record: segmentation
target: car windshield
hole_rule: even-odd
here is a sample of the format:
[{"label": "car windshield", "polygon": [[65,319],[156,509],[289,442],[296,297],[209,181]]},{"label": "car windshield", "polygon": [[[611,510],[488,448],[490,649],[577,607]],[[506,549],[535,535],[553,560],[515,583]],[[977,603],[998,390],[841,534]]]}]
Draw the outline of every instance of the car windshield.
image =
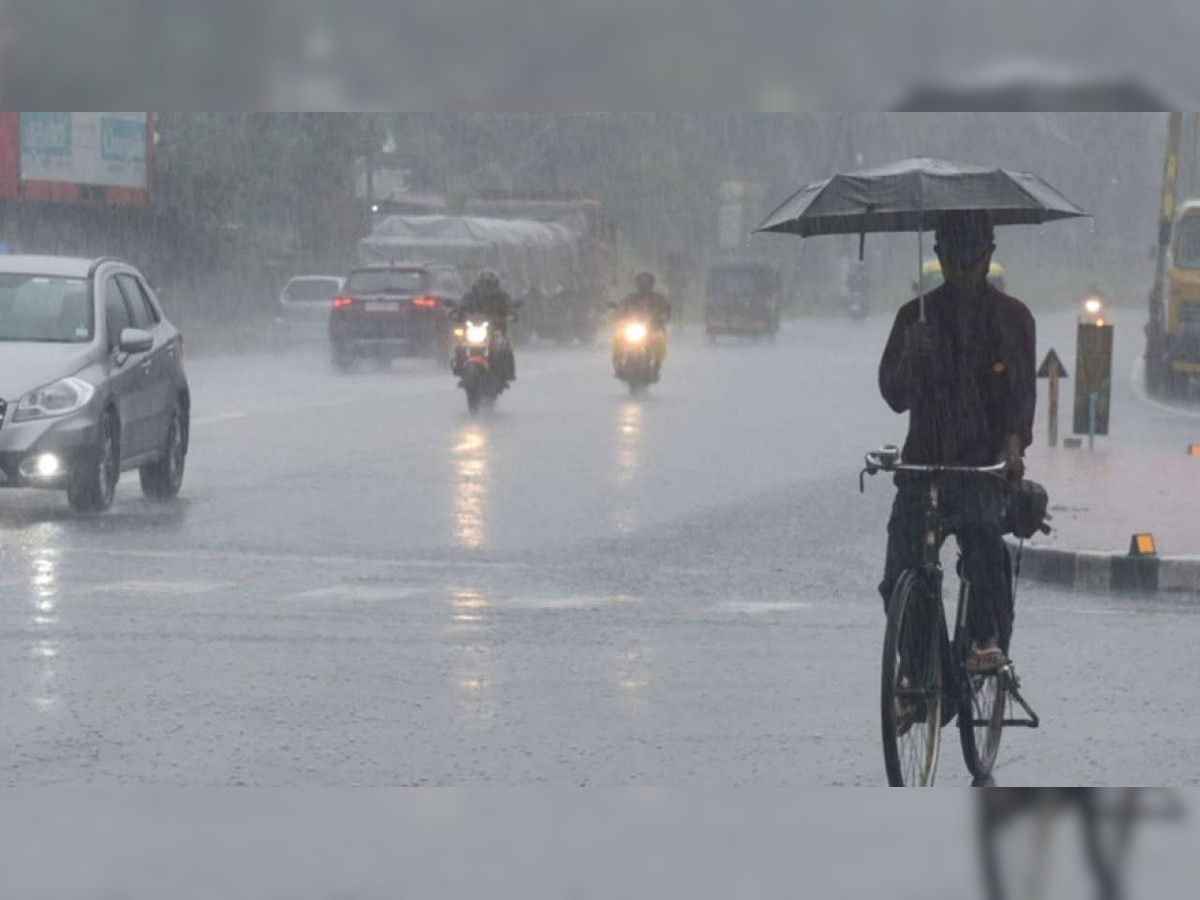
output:
[{"label": "car windshield", "polygon": [[94,314],[84,279],[28,274],[0,274],[0,342],[89,343],[94,333]]},{"label": "car windshield", "polygon": [[1200,215],[1192,215],[1184,218],[1180,224],[1178,247],[1176,257],[1176,265],[1185,269],[1200,269]]},{"label": "car windshield", "polygon": [[336,297],[339,290],[339,282],[334,279],[304,279],[290,282],[285,291],[285,297],[288,301],[301,302],[331,301]]},{"label": "car windshield", "polygon": [[368,270],[354,273],[350,278],[347,288],[349,293],[361,295],[396,294],[401,295],[421,293],[425,274],[420,270]]}]

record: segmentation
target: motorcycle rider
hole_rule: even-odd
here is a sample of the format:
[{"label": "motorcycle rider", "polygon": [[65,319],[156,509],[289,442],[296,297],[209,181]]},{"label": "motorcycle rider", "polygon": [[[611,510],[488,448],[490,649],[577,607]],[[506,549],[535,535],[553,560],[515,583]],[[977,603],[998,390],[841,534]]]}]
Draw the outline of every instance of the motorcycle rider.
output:
[{"label": "motorcycle rider", "polygon": [[864,266],[859,262],[852,267],[847,277],[844,292],[846,306],[851,315],[857,317],[865,317],[869,311],[871,284],[870,278]]},{"label": "motorcycle rider", "polygon": [[493,358],[498,362],[498,372],[506,381],[516,382],[515,356],[508,337],[508,325],[516,310],[513,300],[502,288],[500,278],[495,271],[488,269],[482,272],[475,283],[464,296],[458,307],[459,318],[470,319],[473,315],[486,319],[490,322]]},{"label": "motorcycle rider", "polygon": [[[635,317],[647,319],[651,330],[656,358],[660,365],[666,362],[668,346],[666,324],[671,318],[672,308],[664,295],[656,291],[656,279],[651,273],[643,272],[636,277],[636,291],[623,299],[617,308],[618,321]],[[614,340],[613,357],[615,362],[619,353],[622,336],[619,330]]]}]

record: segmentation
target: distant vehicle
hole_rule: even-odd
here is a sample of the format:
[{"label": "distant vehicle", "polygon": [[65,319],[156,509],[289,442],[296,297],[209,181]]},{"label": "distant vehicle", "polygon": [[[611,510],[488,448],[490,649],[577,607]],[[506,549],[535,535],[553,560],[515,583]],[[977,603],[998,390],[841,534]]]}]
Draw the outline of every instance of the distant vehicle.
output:
[{"label": "distant vehicle", "polygon": [[666,329],[667,319],[648,313],[620,312],[620,306],[612,303],[611,308],[618,311],[616,331],[612,347],[612,361],[616,378],[626,384],[632,397],[640,395],[650,386],[659,382],[662,368],[666,359],[668,341]]},{"label": "distant vehicle", "polygon": [[860,323],[866,321],[870,314],[871,286],[870,278],[861,264],[851,269],[843,289],[842,300],[846,311],[852,320]]},{"label": "distant vehicle", "polygon": [[602,212],[601,203],[571,192],[532,190],[524,191],[484,191],[467,202],[466,215],[391,216],[376,223],[372,234],[359,243],[359,259],[363,264],[410,264],[432,259],[457,265],[469,282],[483,269],[495,269],[514,298],[528,301],[521,325],[513,334],[514,341],[535,337],[562,343],[595,341],[604,320],[604,310],[616,281],[617,235],[614,223]]},{"label": "distant vehicle", "polygon": [[345,279],[339,276],[311,275],[297,277],[290,280],[280,293],[278,300],[278,315],[275,321],[277,338],[282,343],[326,338],[333,299],[340,296],[345,285]]},{"label": "distant vehicle", "polygon": [[[564,227],[570,232],[572,245],[566,273],[536,272],[533,281],[540,281],[549,301],[539,309],[527,308],[523,316],[524,330],[543,339],[564,343],[575,339],[589,345],[596,339],[605,321],[605,309],[618,279],[617,224],[605,213],[600,201],[574,191],[535,188],[522,190],[484,189],[467,201],[467,215],[511,220],[523,220]],[[521,280],[517,273],[510,273],[510,280]]]},{"label": "distant vehicle", "polygon": [[331,302],[329,332],[333,364],[340,370],[349,370],[357,359],[372,358],[384,364],[403,356],[426,356],[445,359],[449,349],[449,320],[446,311],[461,299],[466,290],[463,278],[455,266],[447,264],[369,265],[356,270],[349,276],[340,295]]},{"label": "distant vehicle", "polygon": [[[922,276],[923,280],[920,288],[925,293],[929,293],[942,286],[945,282],[941,264],[937,259],[923,265]],[[1006,292],[1006,273],[1004,267],[998,263],[993,262],[990,268],[988,279],[996,289],[1002,293]],[[920,289],[915,282],[913,288],[914,294]]]},{"label": "distant vehicle", "polygon": [[103,511],[111,506],[120,473],[139,468],[143,493],[154,499],[174,498],[180,490],[189,441],[190,393],[182,362],[183,338],[167,319],[151,287],[137,268],[117,260],[3,255],[0,259],[0,486],[65,490],[74,510]]},{"label": "distant vehicle", "polygon": [[1188,397],[1200,382],[1200,201],[1191,201],[1183,206],[1177,221],[1170,252],[1169,284],[1165,320],[1165,333],[1163,342],[1167,364],[1166,388],[1171,396]]},{"label": "distant vehicle", "polygon": [[706,314],[706,329],[710,340],[723,335],[752,337],[773,336],[780,330],[782,289],[779,271],[771,265],[754,262],[730,262],[713,266],[708,276]]},{"label": "distant vehicle", "polygon": [[[1180,201],[1181,185],[1179,181],[1185,146],[1184,112],[1170,112],[1169,116],[1167,154],[1158,245],[1154,248],[1156,271],[1155,283],[1150,295],[1150,320],[1147,325],[1146,380],[1151,395],[1190,400],[1200,388],[1200,200]],[[1200,113],[1191,113],[1193,126],[1200,127]]]},{"label": "distant vehicle", "polygon": [[484,316],[455,311],[452,315],[454,347],[451,365],[454,375],[459,378],[459,385],[465,392],[469,412],[474,415],[484,406],[491,407],[510,386],[510,373],[502,362],[507,346],[508,323],[495,322]]},{"label": "distant vehicle", "polygon": [[1098,290],[1089,290],[1082,301],[1080,309],[1080,322],[1084,324],[1096,325],[1102,327],[1109,324],[1109,314],[1110,302],[1108,297]]}]

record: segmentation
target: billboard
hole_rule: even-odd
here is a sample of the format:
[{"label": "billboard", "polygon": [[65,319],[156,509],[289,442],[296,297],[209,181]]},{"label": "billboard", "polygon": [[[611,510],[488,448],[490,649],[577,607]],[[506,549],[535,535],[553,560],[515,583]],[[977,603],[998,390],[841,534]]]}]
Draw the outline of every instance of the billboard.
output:
[{"label": "billboard", "polygon": [[148,114],[142,112],[21,112],[20,117],[20,180],[107,187],[146,189],[148,185]]}]

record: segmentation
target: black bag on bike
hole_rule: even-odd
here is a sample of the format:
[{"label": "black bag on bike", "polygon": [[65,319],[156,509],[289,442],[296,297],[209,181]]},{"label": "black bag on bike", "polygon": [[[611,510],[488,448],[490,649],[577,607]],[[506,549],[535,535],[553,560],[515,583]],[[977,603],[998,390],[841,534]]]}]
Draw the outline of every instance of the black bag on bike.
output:
[{"label": "black bag on bike", "polygon": [[1022,540],[1029,540],[1037,535],[1048,531],[1049,496],[1047,490],[1041,485],[1035,482],[1022,480],[1012,493],[1005,517],[1005,532]]}]

